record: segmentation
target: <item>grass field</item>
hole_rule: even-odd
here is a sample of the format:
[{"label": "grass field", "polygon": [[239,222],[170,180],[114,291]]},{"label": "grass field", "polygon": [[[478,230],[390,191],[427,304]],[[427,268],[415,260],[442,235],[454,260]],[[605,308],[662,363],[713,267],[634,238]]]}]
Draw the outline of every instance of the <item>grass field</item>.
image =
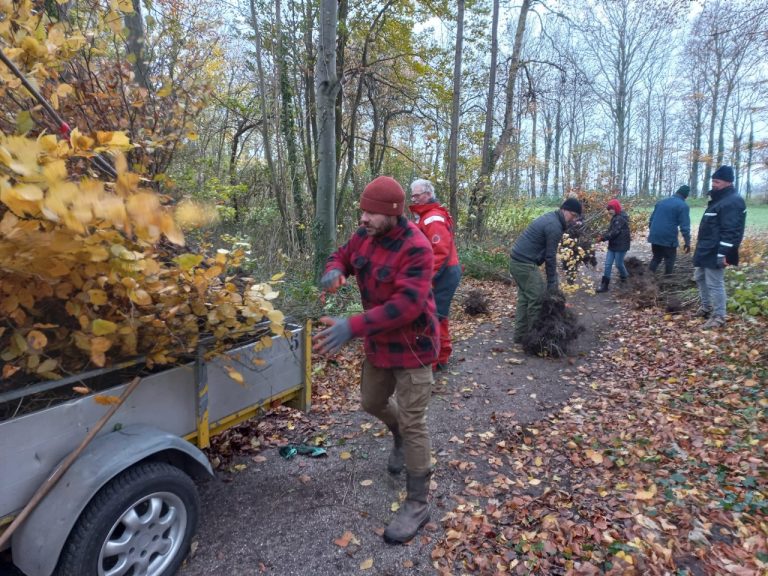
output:
[{"label": "grass field", "polygon": [[[763,203],[757,204],[749,203],[747,209],[746,234],[768,232],[768,204]],[[688,203],[690,204],[690,216],[692,228],[697,229],[700,222],[707,204],[702,200],[698,199]],[[630,210],[630,216],[634,218],[636,222],[647,221],[648,216],[652,210],[652,206],[644,206]]]},{"label": "grass field", "polygon": [[[749,204],[747,210],[746,233],[757,232],[763,232],[768,231],[768,204]],[[697,227],[701,219],[706,205],[697,201],[691,207],[690,215],[692,225]]]}]

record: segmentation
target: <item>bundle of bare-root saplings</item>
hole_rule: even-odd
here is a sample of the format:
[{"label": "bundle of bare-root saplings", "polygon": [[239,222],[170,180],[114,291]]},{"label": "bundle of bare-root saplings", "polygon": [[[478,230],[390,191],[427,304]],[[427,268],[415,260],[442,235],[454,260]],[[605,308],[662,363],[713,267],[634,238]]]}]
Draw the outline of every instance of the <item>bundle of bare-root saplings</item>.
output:
[{"label": "bundle of bare-root saplings", "polygon": [[577,316],[567,305],[565,295],[561,292],[547,293],[543,300],[538,320],[524,338],[522,344],[523,349],[530,354],[554,357],[561,357],[567,354],[570,346],[584,329],[578,322]]}]

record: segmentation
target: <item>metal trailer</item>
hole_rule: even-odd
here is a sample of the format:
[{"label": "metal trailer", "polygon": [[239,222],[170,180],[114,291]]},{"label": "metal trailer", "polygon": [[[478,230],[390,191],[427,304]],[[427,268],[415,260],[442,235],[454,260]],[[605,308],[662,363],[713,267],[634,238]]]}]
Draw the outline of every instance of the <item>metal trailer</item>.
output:
[{"label": "metal trailer", "polygon": [[[210,437],[282,403],[308,411],[311,399],[309,325],[288,327],[285,337],[271,337],[242,345],[206,361],[200,349],[196,361],[146,376],[87,448],[12,536],[10,545],[14,565],[28,576],[69,576],[172,575],[177,571],[187,553],[199,516],[199,500],[193,480],[212,476],[212,467],[200,448],[209,447]],[[92,394],[0,422],[0,535],[65,457],[74,450],[109,407],[98,404]],[[0,394],[0,402],[21,401],[24,395],[62,385],[61,381],[36,385],[27,390]],[[120,395],[127,383],[98,392],[102,395]],[[239,384],[228,375],[228,368],[242,375],[245,383]]]}]

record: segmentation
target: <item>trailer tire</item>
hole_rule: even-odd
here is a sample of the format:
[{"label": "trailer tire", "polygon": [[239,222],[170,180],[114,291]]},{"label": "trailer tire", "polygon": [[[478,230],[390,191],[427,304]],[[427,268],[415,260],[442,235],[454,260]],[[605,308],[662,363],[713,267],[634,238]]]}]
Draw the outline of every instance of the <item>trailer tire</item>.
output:
[{"label": "trailer tire", "polygon": [[195,485],[191,478],[178,468],[164,462],[143,462],[129,468],[111,480],[93,497],[80,516],[68,538],[61,555],[55,572],[55,576],[103,576],[123,565],[127,570],[118,572],[146,576],[170,576],[176,573],[184,560],[196,529],[199,512],[199,499]]}]

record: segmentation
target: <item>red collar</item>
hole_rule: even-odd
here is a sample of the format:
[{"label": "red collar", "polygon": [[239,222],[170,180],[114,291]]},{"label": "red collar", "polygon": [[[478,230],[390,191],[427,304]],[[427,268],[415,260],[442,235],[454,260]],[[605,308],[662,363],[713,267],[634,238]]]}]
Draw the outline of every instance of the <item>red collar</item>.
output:
[{"label": "red collar", "polygon": [[412,213],[417,214],[420,216],[428,212],[433,210],[438,211],[444,214],[447,214],[447,210],[437,202],[431,202],[433,203],[421,204],[413,204],[409,206],[409,209]]}]

